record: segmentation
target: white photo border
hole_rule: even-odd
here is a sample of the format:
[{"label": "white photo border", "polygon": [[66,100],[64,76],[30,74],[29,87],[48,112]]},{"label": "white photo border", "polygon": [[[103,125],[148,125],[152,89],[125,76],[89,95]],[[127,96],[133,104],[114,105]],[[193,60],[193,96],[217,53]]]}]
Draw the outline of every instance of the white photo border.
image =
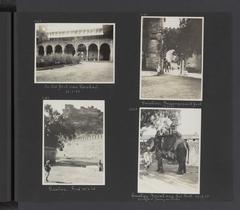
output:
[{"label": "white photo border", "polygon": [[[139,99],[142,100],[151,100],[162,101],[166,100],[173,101],[202,101],[203,99],[203,80],[204,76],[203,72],[204,66],[204,20],[205,20],[204,16],[198,16],[194,17],[190,16],[151,16],[143,15],[145,16],[141,16],[140,31],[140,65],[139,84]],[[142,37],[143,31],[143,19],[146,18],[166,18],[169,17],[177,17],[182,18],[197,19],[201,19],[202,21],[202,49],[201,68],[201,97],[198,99],[189,99],[175,98],[177,99],[169,98],[150,98],[142,97],[142,43],[143,35]]]},{"label": "white photo border", "polygon": [[[140,107],[139,110],[139,117],[138,136],[138,158],[137,165],[138,163],[137,176],[137,193],[141,193],[154,194],[152,193],[159,194],[200,194],[201,190],[201,184],[200,186],[201,180],[200,182],[201,176],[201,147],[202,141],[201,137],[202,127],[202,109],[200,108],[173,108],[155,107]],[[189,110],[187,109],[195,110],[199,110],[200,112],[200,116],[201,120],[200,124],[199,143],[199,148],[198,167],[198,186],[197,193],[193,192],[185,193],[187,192],[182,193],[180,192],[176,193],[162,192],[140,192],[139,189],[139,184],[140,176],[139,178],[140,166],[140,141],[141,135],[140,137],[141,121],[141,111],[144,110]]]},{"label": "white photo border", "polygon": [[[42,101],[42,162],[41,160],[42,166],[42,171],[41,175],[42,179],[41,178],[42,182],[41,184],[44,186],[85,186],[105,186],[106,184],[106,147],[105,142],[106,144],[105,133],[105,113],[106,109],[105,104],[105,100],[66,100],[58,99],[60,100],[54,99],[48,99]],[[91,102],[91,101],[96,102],[103,102],[103,109],[104,107],[103,114],[103,135],[102,133],[103,139],[103,161],[104,165],[103,170],[103,178],[102,183],[98,184],[88,183],[50,183],[49,184],[45,182],[45,178],[44,159],[44,140],[45,142],[44,135],[44,106],[47,102],[48,101],[66,101],[67,104],[67,102],[76,101],[82,101],[82,102],[86,101]]]},{"label": "white photo border", "polygon": [[[34,84],[104,84],[115,84],[115,74],[116,65],[115,60],[116,60],[115,56],[116,52],[115,53],[116,47],[116,23],[110,23],[112,22],[104,23],[96,22],[86,23],[88,22],[82,23],[70,22],[66,23],[60,22],[38,22],[34,23]],[[113,50],[112,48],[113,54],[113,59],[112,64],[113,62],[113,80],[109,82],[67,82],[61,81],[57,82],[51,81],[46,81],[40,82],[42,81],[37,81],[37,77],[36,73],[37,73],[36,63],[37,53],[36,55],[37,45],[36,32],[37,27],[35,27],[39,24],[69,24],[97,24],[108,25],[112,25],[113,27]]]}]

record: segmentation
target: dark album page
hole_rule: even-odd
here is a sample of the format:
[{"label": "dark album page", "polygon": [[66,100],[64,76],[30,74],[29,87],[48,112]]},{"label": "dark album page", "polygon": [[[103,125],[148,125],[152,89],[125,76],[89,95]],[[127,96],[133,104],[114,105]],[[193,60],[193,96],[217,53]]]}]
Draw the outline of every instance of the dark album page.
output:
[{"label": "dark album page", "polygon": [[130,201],[134,202],[191,201],[231,201],[233,197],[232,81],[231,44],[231,17],[225,13],[158,13],[16,13],[14,18],[15,24],[15,104],[15,192],[16,200],[23,201]]},{"label": "dark album page", "polygon": [[11,201],[11,187],[12,177],[11,170],[12,164],[11,159],[12,151],[11,146],[12,148],[11,129],[11,90],[11,23],[12,25],[11,18],[11,14],[3,11],[0,15],[0,25],[1,29],[0,36],[0,81],[1,79],[0,86],[0,94],[1,98],[0,103],[0,110],[1,114],[0,123],[0,150],[1,148],[0,157],[0,166],[1,170],[0,171],[0,201]]}]

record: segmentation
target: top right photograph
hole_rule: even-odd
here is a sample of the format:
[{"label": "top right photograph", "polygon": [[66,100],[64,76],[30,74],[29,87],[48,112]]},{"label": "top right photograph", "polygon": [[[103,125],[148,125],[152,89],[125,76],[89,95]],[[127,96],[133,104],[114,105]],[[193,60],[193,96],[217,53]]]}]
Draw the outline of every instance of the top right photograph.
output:
[{"label": "top right photograph", "polygon": [[142,16],[141,19],[140,68],[140,99],[145,100],[170,100],[193,101],[202,101],[203,71],[203,54],[204,32],[204,18],[200,17],[154,16]]}]

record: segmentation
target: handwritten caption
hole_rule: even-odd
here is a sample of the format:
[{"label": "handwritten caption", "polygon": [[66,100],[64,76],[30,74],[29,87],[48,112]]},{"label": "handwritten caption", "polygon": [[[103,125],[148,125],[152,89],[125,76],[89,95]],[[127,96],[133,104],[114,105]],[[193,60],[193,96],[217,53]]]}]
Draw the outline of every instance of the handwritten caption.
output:
[{"label": "handwritten caption", "polygon": [[90,91],[97,90],[99,88],[98,85],[94,84],[46,84],[45,83],[44,88],[49,89],[56,89],[58,91],[62,91],[66,93],[64,94],[77,94],[82,92],[85,91],[92,90]]},{"label": "handwritten caption", "polygon": [[140,194],[132,193],[131,196],[131,198],[139,201],[149,202],[150,201],[174,201],[187,200],[191,200],[193,199],[198,200],[202,200],[210,198],[210,195],[206,194],[200,194],[196,195],[190,194]]},{"label": "handwritten caption", "polygon": [[183,101],[179,102],[171,101],[173,102],[165,101],[142,101],[142,105],[153,106],[158,106],[171,108],[175,108],[176,106],[181,107],[201,107],[201,102],[199,101],[200,102],[190,101],[185,102]]},{"label": "handwritten caption", "polygon": [[66,187],[58,186],[49,186],[48,189],[49,191],[54,192],[62,192],[77,191],[87,192],[88,191],[95,191],[96,189],[96,187],[94,186],[64,186]]}]

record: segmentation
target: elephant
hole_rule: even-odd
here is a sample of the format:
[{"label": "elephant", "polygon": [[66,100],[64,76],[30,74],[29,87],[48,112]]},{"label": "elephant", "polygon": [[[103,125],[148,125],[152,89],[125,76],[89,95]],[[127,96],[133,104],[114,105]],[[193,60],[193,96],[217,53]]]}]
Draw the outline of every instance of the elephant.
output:
[{"label": "elephant", "polygon": [[178,174],[182,174],[186,173],[186,157],[188,157],[187,163],[188,161],[189,163],[189,149],[190,151],[189,144],[183,138],[182,140],[181,134],[178,132],[170,133],[166,133],[159,131],[158,130],[155,136],[155,137],[149,139],[149,143],[150,141],[152,146],[150,151],[154,152],[157,160],[157,171],[160,173],[164,173],[163,164],[163,159],[174,160],[172,161],[177,161],[178,165],[177,175]]}]

